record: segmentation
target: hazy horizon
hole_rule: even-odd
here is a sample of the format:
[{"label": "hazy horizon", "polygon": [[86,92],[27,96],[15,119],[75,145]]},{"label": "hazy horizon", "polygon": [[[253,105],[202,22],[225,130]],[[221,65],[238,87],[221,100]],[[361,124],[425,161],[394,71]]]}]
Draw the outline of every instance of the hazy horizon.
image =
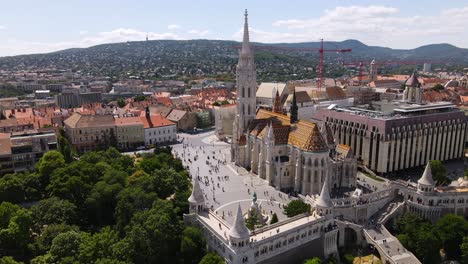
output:
[{"label": "hazy horizon", "polygon": [[187,1],[177,1],[171,2],[142,0],[137,3],[128,0],[70,1],[48,0],[47,4],[31,0],[19,0],[2,3],[2,7],[5,11],[0,18],[0,56],[46,53],[71,48],[83,48],[101,44],[145,40],[147,35],[150,40],[166,39],[179,40],[197,39],[230,40],[240,41],[242,35],[242,29],[244,8],[248,9],[251,41],[266,43],[295,43],[317,41],[322,38],[328,41],[358,40],[369,46],[380,46],[395,49],[412,49],[424,45],[446,43],[463,48],[468,48],[468,2],[457,0],[444,2],[432,0],[423,2],[398,0],[394,1],[363,0],[295,1],[286,4],[280,0],[264,1],[255,1],[241,0],[232,2],[205,0],[195,3]]}]

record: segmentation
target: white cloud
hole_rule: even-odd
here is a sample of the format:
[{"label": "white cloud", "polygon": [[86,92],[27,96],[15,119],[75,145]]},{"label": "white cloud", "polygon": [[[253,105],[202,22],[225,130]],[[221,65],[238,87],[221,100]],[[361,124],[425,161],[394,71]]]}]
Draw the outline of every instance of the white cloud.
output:
[{"label": "white cloud", "polygon": [[[468,7],[443,10],[438,14],[423,17],[415,15],[411,16],[403,16],[397,8],[384,6],[349,6],[347,7],[337,7],[330,10],[326,10],[319,18],[278,20],[271,25],[279,31],[265,31],[257,29],[251,29],[251,40],[261,42],[293,42],[316,41],[320,38],[331,40],[357,39],[369,45],[389,46],[393,48],[412,48],[422,45],[433,43],[450,43],[462,47],[468,47],[468,31],[466,27],[468,23]],[[237,40],[242,40],[242,31],[240,30],[231,37]]]},{"label": "white cloud", "polygon": [[168,30],[173,30],[181,28],[180,26],[175,24],[168,25]]},{"label": "white cloud", "polygon": [[87,30],[81,30],[80,32],[79,30],[79,35],[85,35],[89,33]]},{"label": "white cloud", "polygon": [[199,37],[201,37],[206,35],[210,32],[207,30],[200,30],[192,29],[186,32],[189,34],[196,35]]},{"label": "white cloud", "polygon": [[0,30],[3,30],[7,28],[6,26],[0,25]]}]

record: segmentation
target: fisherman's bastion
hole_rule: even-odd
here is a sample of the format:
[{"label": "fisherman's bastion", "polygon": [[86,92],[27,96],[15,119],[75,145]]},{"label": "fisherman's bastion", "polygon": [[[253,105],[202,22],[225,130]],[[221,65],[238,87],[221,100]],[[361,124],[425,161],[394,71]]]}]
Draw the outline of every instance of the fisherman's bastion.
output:
[{"label": "fisherman's bastion", "polygon": [[[379,181],[366,177],[358,177],[358,161],[350,146],[337,143],[335,135],[327,124],[298,119],[296,102],[294,93],[290,109],[285,111],[275,102],[271,110],[257,108],[255,94],[257,85],[253,52],[249,42],[248,16],[246,11],[242,46],[237,67],[237,100],[232,141],[230,145],[213,139],[203,142],[204,146],[186,145],[184,149],[176,149],[177,153],[190,161],[189,168],[193,183],[193,190],[189,199],[190,213],[184,216],[186,223],[200,227],[210,249],[223,257],[227,263],[237,264],[246,263],[301,263],[304,259],[317,256],[323,259],[331,257],[339,258],[338,249],[348,244],[374,247],[383,263],[422,263],[410,252],[384,226],[394,221],[405,212],[413,212],[431,221],[435,221],[445,214],[452,213],[468,217],[468,183],[461,179],[457,184],[438,188],[432,176],[429,160],[425,161],[425,169],[417,182],[406,180],[390,180],[383,178]],[[286,204],[295,199],[301,199],[312,207],[309,212],[291,217],[284,216],[283,209]],[[247,228],[246,221],[255,214],[263,224],[251,230]],[[280,221],[268,225],[274,213]],[[363,166],[364,173],[373,174],[371,170]],[[226,187],[216,188],[220,183]]]}]

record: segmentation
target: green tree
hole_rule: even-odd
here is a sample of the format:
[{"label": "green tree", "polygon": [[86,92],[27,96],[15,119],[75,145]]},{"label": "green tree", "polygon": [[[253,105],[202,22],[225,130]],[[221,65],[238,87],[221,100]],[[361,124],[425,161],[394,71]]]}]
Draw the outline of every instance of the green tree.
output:
[{"label": "green tree", "polygon": [[80,263],[92,263],[99,259],[114,258],[113,251],[112,251],[114,244],[118,242],[119,240],[118,234],[109,227],[105,227],[97,233],[90,235],[83,236],[81,241],[78,259]]},{"label": "green tree", "polygon": [[121,190],[125,188],[127,180],[127,175],[125,172],[114,170],[109,170],[104,175],[102,180],[96,183],[90,192],[85,201],[86,210],[88,214],[90,223],[101,226],[105,225],[114,224],[114,215],[117,202],[116,197]]},{"label": "green tree", "polygon": [[136,263],[172,263],[177,257],[180,246],[180,235],[182,232],[182,222],[171,202],[167,200],[156,200],[150,210],[135,213],[130,224],[127,227],[126,238],[134,248],[132,261]]},{"label": "green tree", "polygon": [[75,154],[73,148],[66,137],[65,133],[63,129],[64,128],[59,128],[59,132],[57,138],[58,146],[58,150],[63,156],[66,163],[69,163],[73,161],[73,156],[75,156]]},{"label": "green tree", "polygon": [[73,231],[67,231],[69,232],[62,233],[58,235],[53,239],[50,251],[52,261],[57,262],[69,261],[70,259],[74,259],[79,255],[80,244],[82,240],[82,236],[79,232]]},{"label": "green tree", "polygon": [[144,95],[138,95],[134,97],[134,101],[137,102],[146,100],[146,96]]},{"label": "green tree", "polygon": [[460,245],[462,244],[464,236],[468,235],[468,222],[462,217],[457,215],[451,214],[447,214],[441,218],[436,222],[435,229],[435,233],[439,238],[446,253],[449,259],[457,259],[461,256],[461,252]]},{"label": "green tree", "polygon": [[5,255],[9,255],[15,257],[23,257],[27,255],[26,252],[28,251],[27,246],[31,239],[31,234],[30,230],[32,222],[31,215],[29,211],[11,203],[7,202],[2,202],[0,205],[0,252]]},{"label": "green tree", "polygon": [[431,160],[430,163],[432,175],[433,179],[437,182],[438,185],[446,184],[450,181],[447,177],[446,167],[445,167],[441,161],[437,160]]},{"label": "green tree", "polygon": [[45,199],[40,201],[36,204],[31,207],[32,217],[34,225],[36,228],[36,230],[40,230],[43,226],[47,225],[56,224],[72,224],[77,222],[77,209],[75,205],[71,202],[66,200],[62,200],[56,197],[51,197],[53,198]]},{"label": "green tree", "polygon": [[25,198],[24,187],[24,181],[22,178],[15,174],[8,174],[0,178],[0,201],[6,201],[14,203],[19,203],[24,202]]},{"label": "green tree", "polygon": [[320,259],[321,258],[315,257],[314,258],[306,260],[305,262],[304,260],[304,264],[320,264],[322,263]]},{"label": "green tree", "polygon": [[120,109],[121,108],[125,107],[126,103],[122,98],[119,98],[117,101],[117,105]]},{"label": "green tree", "polygon": [[462,244],[460,245],[461,253],[461,259],[462,263],[468,263],[468,235],[467,235],[465,236],[464,236]]},{"label": "green tree", "polygon": [[216,101],[217,102],[212,103],[213,106],[220,106],[220,103]]},{"label": "green tree", "polygon": [[276,213],[273,213],[272,217],[270,221],[270,224],[273,224],[278,222],[278,217]]},{"label": "green tree", "polygon": [[115,217],[116,225],[119,231],[123,232],[124,229],[131,220],[135,212],[147,210],[157,198],[157,194],[154,192],[145,193],[144,189],[139,186],[132,186],[121,191],[117,196],[117,203],[115,211]]},{"label": "green tree", "polygon": [[424,260],[424,263],[432,263],[436,264],[441,262],[440,257],[439,251],[441,246],[438,237],[434,234],[434,230],[433,226],[429,223],[424,223],[416,227],[417,230],[416,237],[414,254],[420,259]]},{"label": "green tree", "polygon": [[438,84],[434,85],[431,89],[430,87],[431,90],[440,91],[445,89],[445,88],[444,86],[440,84]]},{"label": "green tree", "polygon": [[4,256],[0,258],[0,264],[21,264],[24,262],[19,262],[15,261],[13,257],[9,256]]},{"label": "green tree", "polygon": [[199,263],[200,264],[223,264],[225,263],[224,259],[217,254],[212,252],[210,252],[205,255]]},{"label": "green tree", "polygon": [[197,228],[193,227],[186,227],[182,233],[180,251],[181,251],[182,259],[184,264],[195,264],[199,262],[206,253],[206,244],[205,240],[202,235],[201,231]]},{"label": "green tree", "polygon": [[251,214],[246,220],[245,222],[246,226],[249,230],[255,230],[256,225],[258,225],[260,223],[257,215],[255,214]]},{"label": "green tree", "polygon": [[53,150],[54,151],[49,151],[45,153],[37,163],[36,166],[37,171],[38,171],[41,176],[41,183],[44,187],[48,185],[49,183],[49,179],[51,175],[56,169],[64,167],[65,163],[65,161],[64,157],[60,152]]},{"label": "green tree", "polygon": [[53,239],[58,235],[69,231],[73,231],[78,232],[79,230],[80,229],[76,226],[72,226],[64,224],[54,224],[50,225],[46,225],[40,230],[40,234],[35,241],[33,245],[34,250],[36,255],[44,254],[49,251],[52,244]]},{"label": "green tree", "polygon": [[284,212],[288,217],[292,217],[300,214],[305,213],[310,211],[310,205],[299,199],[289,202],[287,205],[284,206]]}]

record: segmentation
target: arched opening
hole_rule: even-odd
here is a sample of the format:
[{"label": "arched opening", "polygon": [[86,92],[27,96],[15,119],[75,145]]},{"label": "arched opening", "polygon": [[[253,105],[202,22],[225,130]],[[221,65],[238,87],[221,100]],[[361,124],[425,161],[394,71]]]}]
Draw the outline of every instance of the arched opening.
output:
[{"label": "arched opening", "polygon": [[349,227],[346,227],[344,230],[344,244],[346,248],[353,246],[357,244],[357,232],[353,229]]}]

